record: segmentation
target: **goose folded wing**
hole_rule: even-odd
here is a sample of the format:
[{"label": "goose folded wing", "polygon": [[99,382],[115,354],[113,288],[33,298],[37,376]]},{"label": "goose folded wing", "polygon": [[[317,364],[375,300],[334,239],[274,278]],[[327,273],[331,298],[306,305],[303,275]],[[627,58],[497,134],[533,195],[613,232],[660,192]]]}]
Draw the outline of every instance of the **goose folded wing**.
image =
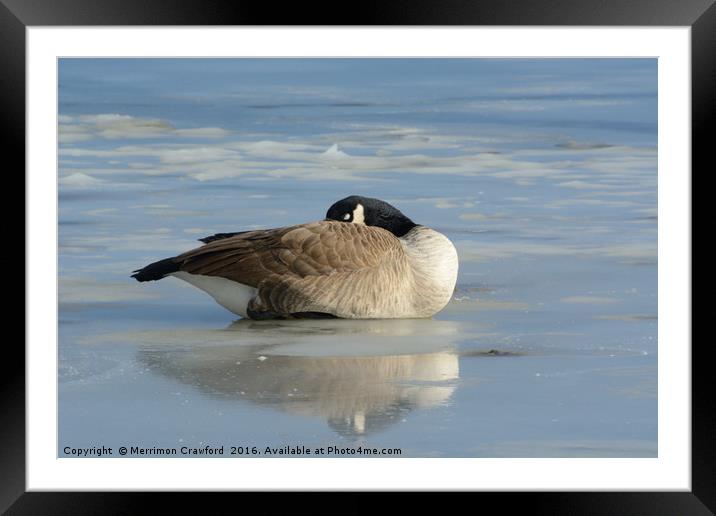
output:
[{"label": "goose folded wing", "polygon": [[322,221],[313,223],[268,230],[250,231],[211,241],[205,245],[180,255],[175,258],[181,270],[193,274],[223,277],[253,287],[264,286],[317,276],[326,276],[378,268],[402,253],[401,245],[396,237],[382,228],[332,221]]}]

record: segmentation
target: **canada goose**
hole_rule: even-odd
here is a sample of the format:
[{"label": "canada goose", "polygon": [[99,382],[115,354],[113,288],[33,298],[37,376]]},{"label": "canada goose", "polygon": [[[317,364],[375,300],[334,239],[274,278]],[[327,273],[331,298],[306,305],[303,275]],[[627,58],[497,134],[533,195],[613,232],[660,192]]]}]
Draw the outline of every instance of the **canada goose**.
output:
[{"label": "canada goose", "polygon": [[328,317],[364,319],[371,318],[421,318],[433,316],[448,303],[454,291],[458,268],[457,252],[450,240],[439,232],[413,222],[396,208],[381,200],[359,196],[349,196],[333,204],[322,221],[272,229],[218,234],[200,239],[205,245],[171,258],[158,261],[136,271],[132,276],[141,282],[158,280],[168,276],[175,276],[207,292],[221,305],[235,314],[253,319]]}]

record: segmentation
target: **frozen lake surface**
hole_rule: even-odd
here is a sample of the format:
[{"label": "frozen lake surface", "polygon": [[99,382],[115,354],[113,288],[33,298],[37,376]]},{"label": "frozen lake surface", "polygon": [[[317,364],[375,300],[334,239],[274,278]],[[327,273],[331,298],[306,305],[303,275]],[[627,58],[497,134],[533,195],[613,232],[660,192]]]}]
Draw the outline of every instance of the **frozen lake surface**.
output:
[{"label": "frozen lake surface", "polygon": [[[404,457],[655,457],[657,453],[657,60],[278,60],[65,60],[60,60],[59,265],[59,450],[97,446],[163,448],[218,446],[265,447],[286,446],[400,448]],[[239,321],[202,292],[174,278],[142,285],[129,278],[132,270],[199,245],[196,239],[218,232],[282,226],[322,219],[332,202],[354,193],[384,199],[402,210],[408,217],[445,233],[459,249],[460,273],[452,302],[432,319],[372,321]]]}]

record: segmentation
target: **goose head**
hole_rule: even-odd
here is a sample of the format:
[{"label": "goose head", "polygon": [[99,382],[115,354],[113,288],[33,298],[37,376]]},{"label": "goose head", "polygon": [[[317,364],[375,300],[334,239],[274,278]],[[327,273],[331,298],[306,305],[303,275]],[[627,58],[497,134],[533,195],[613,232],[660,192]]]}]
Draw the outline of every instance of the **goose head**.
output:
[{"label": "goose head", "polygon": [[363,225],[380,227],[389,231],[398,237],[402,237],[417,225],[399,210],[386,202],[378,199],[353,195],[336,202],[328,209],[325,220],[332,220]]}]

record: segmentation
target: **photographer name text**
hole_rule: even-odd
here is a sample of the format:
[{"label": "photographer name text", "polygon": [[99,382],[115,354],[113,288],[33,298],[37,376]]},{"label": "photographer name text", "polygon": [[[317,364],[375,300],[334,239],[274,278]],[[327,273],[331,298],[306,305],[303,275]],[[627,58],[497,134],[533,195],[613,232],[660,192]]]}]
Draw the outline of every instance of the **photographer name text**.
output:
[{"label": "photographer name text", "polygon": [[353,447],[331,446],[312,447],[303,445],[267,446],[215,446],[207,445],[202,447],[183,446],[179,447],[152,447],[130,446],[109,447],[105,446],[79,447],[65,446],[62,450],[65,456],[88,458],[127,456],[134,457],[201,457],[262,456],[266,457],[279,456],[402,456],[402,448],[382,448],[362,446]]}]

